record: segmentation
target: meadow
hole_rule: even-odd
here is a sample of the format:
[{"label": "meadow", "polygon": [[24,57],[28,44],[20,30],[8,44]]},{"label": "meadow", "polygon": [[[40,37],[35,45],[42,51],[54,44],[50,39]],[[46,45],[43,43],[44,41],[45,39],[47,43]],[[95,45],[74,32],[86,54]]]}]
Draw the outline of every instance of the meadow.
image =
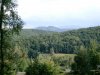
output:
[{"label": "meadow", "polygon": [[75,58],[76,54],[64,54],[58,53],[60,54],[40,54],[38,58],[39,60],[39,62],[43,63],[47,62],[48,63],[54,63],[58,66],[60,70],[60,74],[58,75],[64,75],[70,72],[71,70],[71,64],[74,63],[74,56]]}]

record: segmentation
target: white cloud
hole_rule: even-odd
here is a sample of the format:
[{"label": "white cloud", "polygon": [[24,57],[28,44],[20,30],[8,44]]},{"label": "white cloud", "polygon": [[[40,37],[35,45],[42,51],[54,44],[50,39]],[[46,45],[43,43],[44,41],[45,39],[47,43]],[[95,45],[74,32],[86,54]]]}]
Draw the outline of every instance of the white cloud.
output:
[{"label": "white cloud", "polygon": [[29,18],[33,16],[36,16],[46,18],[47,16],[47,18],[51,16],[52,18],[53,16],[58,17],[65,16],[65,13],[68,17],[70,15],[74,15],[74,14],[78,15],[87,11],[90,9],[100,7],[100,0],[18,0],[19,6],[18,10],[20,15],[24,18]]},{"label": "white cloud", "polygon": [[[27,20],[25,19],[30,19],[34,17],[35,17],[41,20],[42,21],[47,21],[52,20],[54,21],[60,18],[63,19],[67,18],[68,19],[72,18],[75,19],[90,19],[87,17],[94,17],[96,18],[95,14],[99,12],[100,12],[100,0],[18,0],[18,5],[19,3],[18,9],[19,15],[23,18],[21,19]],[[90,14],[93,13],[92,15]]]}]

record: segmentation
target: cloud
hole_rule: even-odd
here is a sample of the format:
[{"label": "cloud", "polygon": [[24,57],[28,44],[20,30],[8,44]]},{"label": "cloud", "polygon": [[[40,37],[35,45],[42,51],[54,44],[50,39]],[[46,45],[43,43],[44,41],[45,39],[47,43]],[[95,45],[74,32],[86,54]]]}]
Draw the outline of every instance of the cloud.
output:
[{"label": "cloud", "polygon": [[[19,4],[18,10],[19,14],[22,18],[23,19],[28,23],[30,22],[27,20],[31,20],[31,25],[32,23],[35,24],[33,23],[34,21],[36,25],[36,22],[38,26],[38,22],[43,23],[47,24],[46,23],[50,24],[49,23],[54,25],[55,23],[58,24],[60,20],[60,24],[64,24],[65,26],[65,23],[68,24],[66,21],[68,21],[71,26],[73,20],[73,22],[76,21],[75,23],[73,24],[79,24],[81,23],[80,22],[82,22],[81,25],[82,23],[84,24],[88,24],[90,23],[93,24],[91,23],[95,24],[93,20],[97,20],[98,18],[99,16],[100,18],[99,12],[100,14],[100,0],[18,0],[18,4]],[[88,19],[90,21],[88,21],[89,23],[87,23],[87,21]],[[79,22],[79,23],[77,23],[76,22]],[[53,23],[50,23],[51,22]]]}]

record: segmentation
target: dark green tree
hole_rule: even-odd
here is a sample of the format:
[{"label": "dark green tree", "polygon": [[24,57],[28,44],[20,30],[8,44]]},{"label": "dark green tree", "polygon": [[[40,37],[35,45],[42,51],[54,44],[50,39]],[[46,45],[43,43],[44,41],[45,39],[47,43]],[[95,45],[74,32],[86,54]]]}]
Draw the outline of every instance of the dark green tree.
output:
[{"label": "dark green tree", "polygon": [[77,55],[77,57],[76,55],[74,59],[75,61],[74,65],[73,63],[72,66],[72,70],[74,70],[74,74],[76,72],[81,75],[83,74],[84,75],[88,74],[90,69],[89,57],[86,49],[82,46],[81,46],[79,51]]},{"label": "dark green tree", "polygon": [[[18,33],[21,29],[23,24],[23,22],[20,17],[19,17],[17,12],[15,8],[16,8],[17,4],[16,5],[16,0],[0,0],[0,71],[1,75],[8,74],[5,72],[9,72],[10,69],[11,71],[10,67],[7,66],[8,62],[9,63],[11,67],[11,63],[13,59],[12,55],[13,57],[13,53],[11,53],[15,51],[12,51],[12,46],[11,46],[13,42],[12,40],[12,36],[14,33]],[[8,68],[6,71],[5,68]]]},{"label": "dark green tree", "polygon": [[84,74],[85,75],[90,74],[91,70],[96,70],[97,69],[97,65],[99,65],[100,63],[100,55],[98,51],[97,53],[98,46],[97,48],[97,44],[95,40],[91,40],[90,43],[90,45],[88,49],[87,49],[82,46],[81,46],[79,51],[77,55],[77,57],[76,55],[74,59],[75,61],[75,62],[72,66],[72,71],[73,69],[75,73],[77,71],[80,75]]}]

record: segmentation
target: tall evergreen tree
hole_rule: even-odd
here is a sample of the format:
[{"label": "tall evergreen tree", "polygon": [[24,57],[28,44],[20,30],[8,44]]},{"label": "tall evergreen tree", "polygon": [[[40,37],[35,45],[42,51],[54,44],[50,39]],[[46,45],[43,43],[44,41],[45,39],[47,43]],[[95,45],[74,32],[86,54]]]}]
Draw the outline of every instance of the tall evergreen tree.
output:
[{"label": "tall evergreen tree", "polygon": [[[20,17],[19,17],[15,8],[16,8],[17,4],[16,5],[16,0],[0,0],[0,69],[1,67],[0,72],[1,75],[5,75],[5,70],[6,72],[5,68],[6,62],[12,58],[9,58],[13,56],[11,56],[12,54],[10,53],[14,51],[11,51],[11,43],[10,45],[12,35],[15,33],[17,33],[21,30],[23,23],[23,22]],[[9,57],[6,56],[9,55]],[[9,70],[11,69],[6,69]]]}]

